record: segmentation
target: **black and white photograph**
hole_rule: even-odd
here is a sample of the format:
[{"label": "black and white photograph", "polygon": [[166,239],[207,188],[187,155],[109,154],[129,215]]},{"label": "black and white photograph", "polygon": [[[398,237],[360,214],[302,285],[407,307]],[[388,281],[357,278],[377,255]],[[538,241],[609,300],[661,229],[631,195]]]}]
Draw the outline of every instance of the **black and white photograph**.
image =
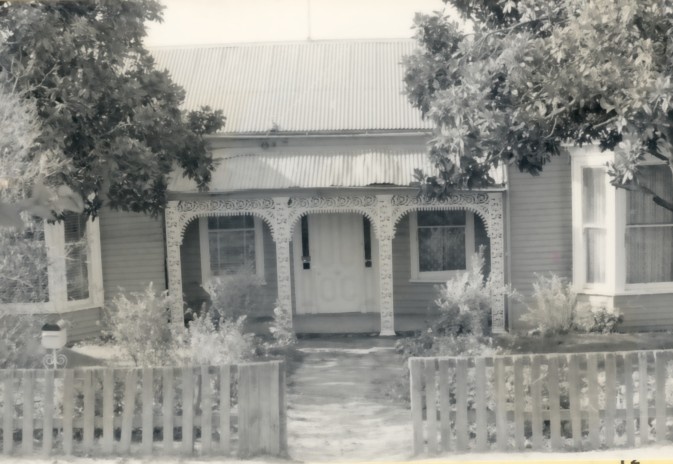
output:
[{"label": "black and white photograph", "polygon": [[673,0],[0,0],[0,462],[11,464],[137,464],[412,462],[593,462],[645,464],[673,459]]}]

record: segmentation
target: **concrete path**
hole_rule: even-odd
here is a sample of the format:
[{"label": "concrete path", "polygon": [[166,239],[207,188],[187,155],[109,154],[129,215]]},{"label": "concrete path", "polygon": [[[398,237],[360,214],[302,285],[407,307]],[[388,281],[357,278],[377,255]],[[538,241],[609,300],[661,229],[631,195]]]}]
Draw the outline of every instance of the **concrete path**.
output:
[{"label": "concrete path", "polygon": [[411,456],[411,429],[410,411],[386,397],[385,392],[390,379],[400,378],[406,374],[401,359],[393,350],[394,341],[370,337],[363,338],[317,339],[300,341],[299,348],[304,355],[304,359],[288,379],[288,436],[290,457],[299,461],[340,461],[405,460]]}]

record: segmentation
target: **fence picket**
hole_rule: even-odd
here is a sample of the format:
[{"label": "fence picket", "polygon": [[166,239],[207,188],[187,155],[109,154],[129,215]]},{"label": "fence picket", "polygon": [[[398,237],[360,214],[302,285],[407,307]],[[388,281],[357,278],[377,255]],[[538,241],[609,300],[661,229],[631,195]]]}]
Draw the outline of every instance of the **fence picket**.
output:
[{"label": "fence picket", "polygon": [[194,395],[194,388],[193,369],[189,367],[183,367],[181,377],[182,385],[182,423],[181,427],[182,437],[182,450],[184,454],[191,454],[193,451],[194,438],[193,431]]},{"label": "fence picket", "polygon": [[514,359],[514,402],[515,436],[516,449],[523,450],[525,446],[525,441],[524,430],[525,422],[524,418],[525,394],[523,374],[523,360],[520,356]]},{"label": "fence picket", "polygon": [[634,390],[632,374],[633,374],[633,366],[630,352],[622,355],[623,361],[624,380],[625,390],[625,421],[627,436],[627,446],[635,447],[635,428],[634,419],[633,398]]},{"label": "fence picket", "polygon": [[415,456],[424,452],[423,422],[422,411],[422,360],[419,359],[409,358],[410,380],[410,399],[412,412],[413,432],[413,452]]},{"label": "fence picket", "polygon": [[531,390],[532,397],[531,401],[532,407],[532,418],[531,422],[532,434],[532,447],[537,450],[541,449],[543,444],[542,427],[543,429],[542,412],[542,388],[541,361],[542,357],[538,355],[532,357],[531,366]]},{"label": "fence picket", "polygon": [[614,445],[615,423],[616,399],[616,361],[614,353],[607,353],[605,359],[605,371],[606,375],[605,388],[605,420],[604,418],[605,430],[606,446],[610,447]]},{"label": "fence picket", "polygon": [[[437,454],[438,450],[437,405],[436,382],[435,375],[436,371],[434,359],[424,361],[424,375],[426,406],[426,422],[427,444],[428,453],[431,455]],[[459,382],[455,388],[459,388]]]},{"label": "fence picket", "polygon": [[267,386],[268,390],[269,406],[264,412],[269,418],[267,432],[269,435],[269,446],[265,453],[272,455],[279,455],[280,451],[279,431],[280,429],[280,403],[279,390],[276,386],[279,380],[281,366],[281,362],[273,362],[270,369],[266,369],[269,380]]},{"label": "fence picket", "polygon": [[131,439],[133,424],[133,418],[135,406],[135,401],[137,385],[137,371],[134,369],[128,369],[126,373],[123,399],[122,406],[123,404],[121,432],[119,448],[122,453],[128,453],[130,450]]},{"label": "fence picket", "polygon": [[288,447],[287,438],[287,411],[286,388],[286,368],[284,362],[279,362],[279,387],[278,391],[279,397],[279,455],[283,457],[287,457],[287,451]]},{"label": "fence picket", "polygon": [[83,410],[82,415],[83,419],[82,442],[82,448],[85,453],[90,452],[93,448],[94,426],[94,416],[95,418],[94,403],[93,376],[92,370],[86,369],[83,373],[83,393],[84,397],[83,402]]},{"label": "fence picket", "polygon": [[162,444],[164,453],[169,454],[173,451],[174,429],[174,398],[175,394],[174,385],[174,369],[170,367],[168,368],[164,368],[162,374],[162,396],[163,400],[162,411],[163,418],[162,431]]},{"label": "fence picket", "polygon": [[51,454],[53,443],[53,431],[54,401],[54,369],[44,369],[44,402],[43,433],[42,451],[44,456],[48,456]]},{"label": "fence picket", "polygon": [[103,425],[102,452],[108,454],[113,452],[114,438],[114,385],[114,371],[110,368],[106,368],[103,372]]},{"label": "fence picket", "polygon": [[221,366],[219,373],[220,380],[219,385],[220,394],[219,407],[220,420],[219,429],[220,452],[226,456],[230,453],[230,366]]},{"label": "fence picket", "polygon": [[207,453],[211,452],[212,442],[212,405],[211,380],[208,367],[203,365],[201,368],[201,434],[202,452]]},{"label": "fence picket", "polygon": [[25,454],[31,454],[33,450],[33,426],[34,404],[34,378],[35,372],[31,370],[25,370],[22,377],[23,409],[22,434],[22,452]]},{"label": "fence picket", "polygon": [[598,395],[598,384],[599,380],[598,375],[598,359],[596,353],[591,353],[587,355],[587,378],[588,388],[589,410],[589,440],[593,449],[599,448],[600,444],[600,437],[599,433],[600,429]]},{"label": "fence picket", "polygon": [[456,448],[460,451],[468,450],[469,446],[469,430],[467,404],[467,387],[468,378],[467,359],[462,358],[457,360],[456,369]]},{"label": "fence picket", "polygon": [[648,409],[648,401],[647,397],[648,385],[648,359],[647,352],[638,352],[639,378],[639,407],[640,411],[639,430],[640,445],[643,445],[649,442]]},{"label": "fence picket", "polygon": [[148,367],[142,369],[142,432],[141,441],[143,453],[148,455],[151,454],[153,445],[153,404],[154,394],[153,390],[154,382],[153,369],[147,368]]},{"label": "fence picket", "polygon": [[655,355],[655,369],[656,373],[655,380],[655,399],[656,417],[655,421],[656,429],[656,441],[659,443],[663,443],[666,439],[667,430],[666,421],[666,386],[668,353],[658,352]]},{"label": "fence picket", "polygon": [[63,450],[66,455],[71,455],[73,450],[73,426],[74,400],[73,396],[74,392],[74,371],[71,369],[66,369],[64,376],[63,401]]},{"label": "fence picket", "polygon": [[506,450],[508,445],[507,422],[506,386],[504,358],[495,358],[495,374],[496,396],[496,433],[497,445],[499,450]]},{"label": "fence picket", "polygon": [[475,371],[476,391],[474,407],[476,411],[476,449],[480,451],[486,451],[488,446],[487,412],[486,389],[486,364],[483,356],[475,359]]},{"label": "fence picket", "polygon": [[581,449],[582,441],[582,420],[579,393],[579,361],[577,353],[569,356],[568,365],[568,378],[569,402],[571,421],[571,429],[573,441],[573,447],[577,450]]},{"label": "fence picket", "polygon": [[13,371],[4,371],[3,391],[4,389],[3,402],[3,453],[7,455],[12,452],[13,444],[14,427],[13,424],[14,402],[14,388]]},{"label": "fence picket", "polygon": [[562,446],[561,435],[560,401],[559,382],[559,372],[558,355],[550,355],[548,358],[548,383],[550,414],[550,437],[552,450],[560,450]]},{"label": "fence picket", "polygon": [[451,447],[450,443],[451,433],[451,422],[450,411],[451,407],[450,402],[449,379],[449,361],[439,359],[438,364],[439,403],[440,407],[440,433],[441,449],[445,452],[450,451]]},{"label": "fence picket", "polygon": [[250,422],[249,418],[251,412],[249,408],[251,404],[250,396],[251,390],[251,368],[247,365],[240,365],[238,371],[238,404],[240,410],[238,416],[238,447],[237,454],[239,458],[246,458],[251,454],[250,433]]}]

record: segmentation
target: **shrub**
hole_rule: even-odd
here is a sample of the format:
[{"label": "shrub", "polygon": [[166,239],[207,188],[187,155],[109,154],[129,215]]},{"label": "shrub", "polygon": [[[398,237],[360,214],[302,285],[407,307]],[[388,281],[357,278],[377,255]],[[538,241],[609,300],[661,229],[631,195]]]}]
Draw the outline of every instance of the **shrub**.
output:
[{"label": "shrub", "polygon": [[482,335],[490,333],[492,304],[491,303],[491,295],[501,293],[513,297],[517,297],[516,293],[509,287],[493,281],[490,277],[484,276],[484,267],[483,246],[478,253],[473,254],[471,270],[447,281],[446,283],[436,287],[438,295],[434,303],[441,315],[431,324],[432,331],[438,335],[450,335],[471,334]]},{"label": "shrub", "polygon": [[546,335],[566,333],[574,329],[577,301],[577,297],[569,282],[556,275],[552,274],[548,277],[536,273],[533,285],[533,303],[527,306],[527,312],[521,317],[522,321],[529,323],[534,327],[534,331]]},{"label": "shrub", "polygon": [[576,325],[578,329],[591,333],[598,333],[605,334],[614,333],[623,321],[623,315],[616,309],[610,310],[605,307],[602,306],[598,307],[586,307],[578,311],[581,315],[577,320]]},{"label": "shrub", "polygon": [[296,336],[291,328],[292,326],[292,314],[282,311],[278,302],[277,301],[273,312],[274,316],[269,328],[269,330],[275,341],[275,346],[278,348],[284,348],[295,344],[297,340]]},{"label": "shrub", "polygon": [[245,317],[241,317],[236,320],[227,320],[209,311],[205,311],[189,323],[187,337],[186,350],[183,355],[185,359],[196,365],[219,365],[236,363],[250,358],[253,353],[253,335],[243,333]]},{"label": "shrub", "polygon": [[130,298],[121,293],[112,300],[112,306],[108,313],[108,333],[118,343],[121,350],[132,359],[136,366],[158,366],[175,364],[178,360],[179,347],[180,341],[173,338],[169,321],[170,307],[172,300],[167,291],[157,294],[151,282],[144,291],[131,293]]},{"label": "shrub", "polygon": [[233,320],[237,319],[241,316],[246,316],[254,313],[259,310],[262,302],[261,292],[260,291],[264,281],[249,267],[243,267],[235,273],[212,278],[203,288],[209,295],[211,302],[210,309],[226,320]]}]

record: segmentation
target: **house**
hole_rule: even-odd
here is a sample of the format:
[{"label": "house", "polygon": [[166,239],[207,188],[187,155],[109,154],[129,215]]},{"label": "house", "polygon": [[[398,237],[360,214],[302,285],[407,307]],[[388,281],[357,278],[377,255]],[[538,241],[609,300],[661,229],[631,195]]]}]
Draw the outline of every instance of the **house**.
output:
[{"label": "house", "polygon": [[[102,303],[122,288],[137,292],[151,281],[195,306],[203,301],[201,286],[213,276],[231,273],[246,265],[264,281],[261,292],[266,303],[257,316],[270,316],[275,302],[292,317],[295,332],[375,332],[385,335],[422,327],[437,284],[468,269],[473,251],[484,245],[491,276],[529,296],[535,273],[553,273],[572,280],[582,298],[596,305],[618,308],[624,313],[625,328],[633,330],[672,328],[673,316],[669,303],[673,289],[673,220],[670,213],[652,206],[636,193],[615,190],[609,184],[605,164],[613,154],[600,152],[595,148],[573,149],[551,161],[537,178],[510,168],[492,172],[496,183],[488,189],[456,192],[444,200],[419,199],[413,176],[415,167],[431,173],[435,169],[426,156],[426,143],[433,129],[408,102],[404,94],[402,58],[415,48],[412,39],[327,41],[160,48],[151,50],[155,58],[186,91],[185,107],[192,110],[204,105],[223,110],[228,120],[223,130],[209,139],[218,164],[208,192],[199,192],[193,183],[177,174],[171,181],[164,222],[141,215],[103,210],[99,221],[87,222],[77,237],[89,239],[77,278],[88,290],[86,303],[59,294],[42,311],[71,319],[75,339],[98,331]],[[492,322],[495,332],[521,328],[524,305],[494,294]],[[644,168],[653,185],[673,191],[670,172],[653,164]],[[57,251],[68,240],[59,229],[48,242]],[[179,302],[172,308],[172,320],[182,322],[185,306]]]}]

